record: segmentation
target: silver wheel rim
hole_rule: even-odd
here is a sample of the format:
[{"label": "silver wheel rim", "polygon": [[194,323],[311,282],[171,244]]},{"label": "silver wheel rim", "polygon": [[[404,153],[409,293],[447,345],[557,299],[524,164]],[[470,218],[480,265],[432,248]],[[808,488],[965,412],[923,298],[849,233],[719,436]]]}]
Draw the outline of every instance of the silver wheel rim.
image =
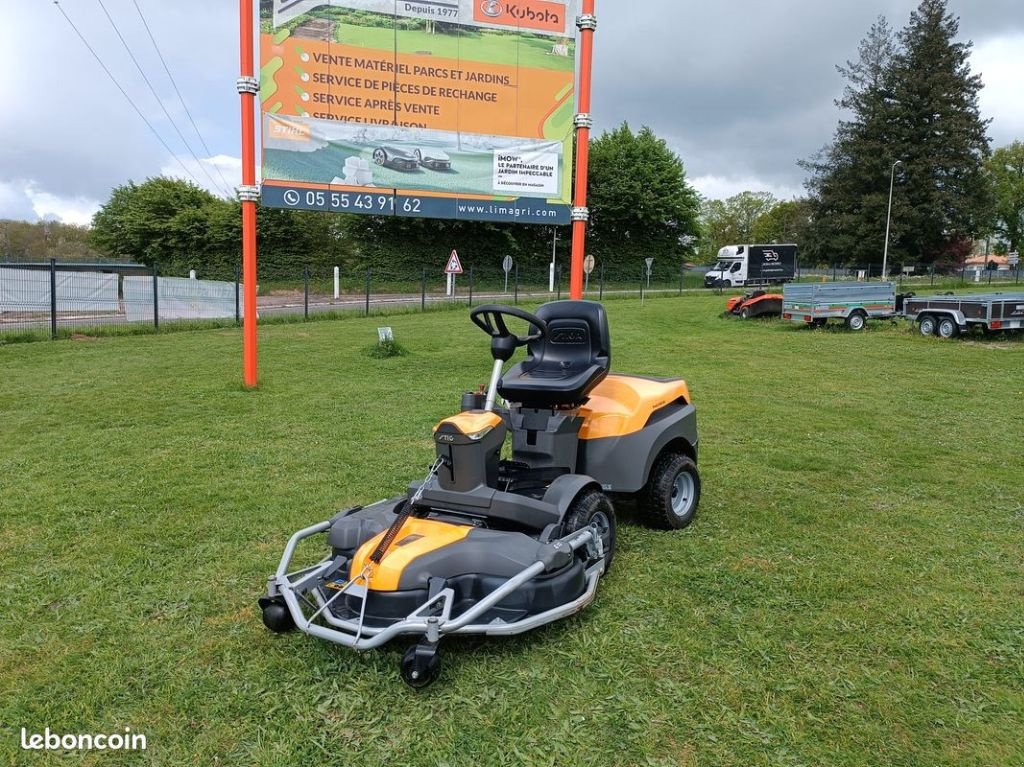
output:
[{"label": "silver wheel rim", "polygon": [[951,338],[953,335],[953,327],[951,322],[947,321],[939,324],[939,335],[944,338]]},{"label": "silver wheel rim", "polygon": [[611,527],[608,517],[604,512],[596,512],[591,518],[590,525],[595,531],[601,540],[604,550],[605,557],[607,557],[610,551],[611,537],[610,533]]},{"label": "silver wheel rim", "polygon": [[864,326],[864,318],[860,315],[854,315],[851,320],[851,328],[854,330],[861,330]]},{"label": "silver wheel rim", "polygon": [[920,326],[922,336],[923,335],[933,335],[935,327],[934,321],[929,318],[928,319],[922,320]]},{"label": "silver wheel rim", "polygon": [[679,517],[683,517],[688,514],[693,504],[695,493],[695,484],[693,478],[688,472],[682,471],[676,477],[673,483],[671,497],[671,507],[674,514]]}]

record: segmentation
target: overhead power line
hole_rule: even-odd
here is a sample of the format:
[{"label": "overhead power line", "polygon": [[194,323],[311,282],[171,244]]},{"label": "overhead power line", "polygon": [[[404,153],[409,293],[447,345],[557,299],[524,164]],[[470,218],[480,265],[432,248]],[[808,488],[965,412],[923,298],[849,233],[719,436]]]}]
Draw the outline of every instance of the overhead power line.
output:
[{"label": "overhead power line", "polygon": [[121,85],[75,24],[63,9],[58,0],[54,0],[54,4],[82,42],[96,60],[111,81],[121,93],[141,119],[169,154],[176,160],[183,170],[197,185],[201,185],[195,175],[190,172],[185,164],[163,138]]},{"label": "overhead power line", "polygon": [[[137,0],[132,0],[144,27],[164,69],[183,108],[201,144],[207,155],[212,157],[214,153],[210,149],[205,140],[182,95],[166,61]],[[225,178],[219,167],[215,165],[214,168],[227,189],[231,189],[233,185]]]},{"label": "overhead power line", "polygon": [[187,150],[213,186],[222,194],[230,196],[230,192],[219,186],[186,139],[161,98],[152,84],[121,32],[113,18],[107,10],[102,0],[96,0],[121,43],[131,59],[158,104]]}]

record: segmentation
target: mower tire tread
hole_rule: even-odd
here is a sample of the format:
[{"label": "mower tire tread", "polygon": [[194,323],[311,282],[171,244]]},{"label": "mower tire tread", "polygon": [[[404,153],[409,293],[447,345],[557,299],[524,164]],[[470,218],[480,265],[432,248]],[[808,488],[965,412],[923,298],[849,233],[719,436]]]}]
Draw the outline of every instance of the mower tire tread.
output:
[{"label": "mower tire tread", "polygon": [[[637,496],[637,509],[641,518],[647,525],[658,529],[675,530],[682,529],[688,526],[696,515],[699,504],[701,487],[700,479],[696,464],[690,457],[681,453],[671,452],[663,455],[656,461],[647,483]],[[678,495],[677,478],[684,473],[689,475],[689,480],[680,483],[692,496],[678,512],[674,506],[674,498]]]},{"label": "mower tire tread", "polygon": [[597,519],[599,527],[605,525],[603,537],[605,549],[605,574],[610,568],[614,557],[616,544],[616,521],[613,502],[602,490],[591,488],[582,492],[573,502],[566,513],[562,534],[567,535],[584,529]]}]

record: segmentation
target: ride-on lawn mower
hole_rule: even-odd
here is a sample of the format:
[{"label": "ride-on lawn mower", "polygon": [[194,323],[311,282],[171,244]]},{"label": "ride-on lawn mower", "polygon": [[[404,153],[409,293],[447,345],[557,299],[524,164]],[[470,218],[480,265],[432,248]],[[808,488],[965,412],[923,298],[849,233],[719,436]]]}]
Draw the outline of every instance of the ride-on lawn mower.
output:
[{"label": "ride-on lawn mower", "polygon": [[[608,374],[611,358],[607,316],[601,303],[562,300],[541,306],[535,315],[512,306],[488,305],[471,310],[470,319],[490,336],[493,369],[488,390],[462,395],[462,412],[435,426],[436,459],[424,481],[411,484],[404,496],[345,511],[293,535],[260,603],[265,625],[276,633],[294,629],[359,650],[375,648],[403,634],[418,639],[401,660],[401,678],[414,688],[429,685],[439,674],[438,642],[448,634],[512,635],[579,612],[593,600],[600,577],[607,572],[615,552],[616,522],[612,498],[634,498],[639,517],[660,528],[678,529],[689,525],[697,510],[701,486],[696,463],[698,442],[695,410],[685,381]],[[330,551],[317,565],[289,571],[298,543],[323,532]],[[524,345],[528,357],[502,375],[504,364]],[[509,317],[526,323],[524,335],[509,330]],[[511,432],[511,459],[500,455]],[[495,407],[499,393],[508,405]]]},{"label": "ride-on lawn mower", "polygon": [[770,293],[760,290],[756,290],[745,294],[728,299],[726,306],[726,316],[737,316],[743,319],[750,319],[761,316],[767,316],[780,317],[782,313],[783,295],[778,293]]}]

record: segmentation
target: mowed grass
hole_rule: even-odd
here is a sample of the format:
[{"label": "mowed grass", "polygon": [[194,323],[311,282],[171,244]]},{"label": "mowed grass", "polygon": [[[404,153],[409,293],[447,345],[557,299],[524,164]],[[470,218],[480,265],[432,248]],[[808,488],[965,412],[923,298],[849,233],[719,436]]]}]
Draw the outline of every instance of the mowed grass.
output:
[{"label": "mowed grass", "polygon": [[[1024,763],[1024,494],[1022,490],[1024,341],[1016,339],[942,341],[918,337],[906,324],[874,323],[863,334],[721,319],[718,296],[609,301],[616,371],[687,378],[698,406],[704,495],[698,520],[685,532],[657,532],[622,520],[617,558],[593,605],[578,616],[519,638],[444,640],[442,680],[419,694],[402,685],[396,671],[405,643],[361,655],[296,633],[276,637],[261,626],[256,603],[290,533],[347,506],[390,496],[424,473],[432,457],[431,425],[457,407],[459,393],[488,379],[487,341],[462,312],[270,326],[261,330],[261,389],[248,393],[239,386],[241,335],[237,329],[0,347],[0,568],[5,586],[0,595],[0,764],[51,764],[55,756],[18,748],[20,727],[31,733],[142,732],[150,739],[146,754],[70,754],[60,764],[336,765],[1019,765]],[[364,353],[386,322],[410,355],[375,361]]]}]

